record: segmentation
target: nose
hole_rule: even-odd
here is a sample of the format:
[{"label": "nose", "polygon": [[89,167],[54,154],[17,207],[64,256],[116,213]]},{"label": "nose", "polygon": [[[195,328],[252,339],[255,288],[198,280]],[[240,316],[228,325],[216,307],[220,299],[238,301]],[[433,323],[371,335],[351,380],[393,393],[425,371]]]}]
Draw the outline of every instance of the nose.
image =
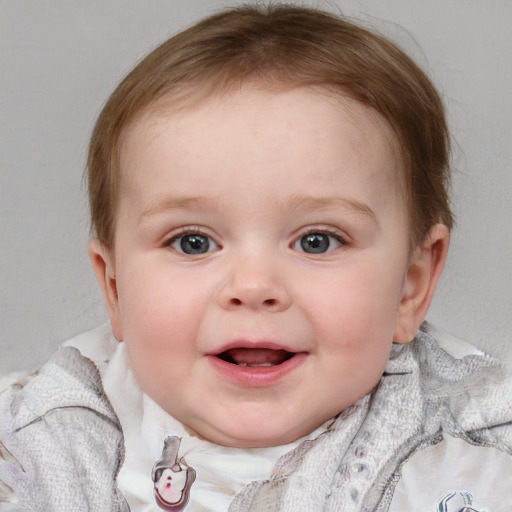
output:
[{"label": "nose", "polygon": [[219,294],[219,303],[226,310],[236,310],[242,308],[272,312],[278,312],[286,310],[290,306],[291,300],[289,292],[284,282],[284,277],[270,261],[264,262],[253,259],[244,259],[231,266],[226,281]]}]

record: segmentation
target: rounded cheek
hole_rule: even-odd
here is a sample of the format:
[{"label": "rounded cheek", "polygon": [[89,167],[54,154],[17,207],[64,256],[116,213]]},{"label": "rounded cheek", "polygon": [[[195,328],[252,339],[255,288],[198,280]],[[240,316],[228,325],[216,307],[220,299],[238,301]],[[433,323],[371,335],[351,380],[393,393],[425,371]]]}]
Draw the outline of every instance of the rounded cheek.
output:
[{"label": "rounded cheek", "polygon": [[318,389],[325,393],[324,407],[344,408],[363,396],[377,384],[387,362],[391,348],[397,315],[397,292],[389,287],[383,292],[369,280],[368,285],[363,285],[364,279],[357,279],[353,282],[347,280],[334,296],[328,297],[319,293],[310,297],[309,305],[315,304],[315,312],[310,311],[310,317],[314,323],[314,329],[316,340],[316,354],[322,382],[318,382]]},{"label": "rounded cheek", "polygon": [[330,411],[330,416],[334,416],[363,397],[373,389],[380,380],[388,359],[392,343],[382,338],[373,343],[358,347],[354,345],[345,349],[343,353],[339,352],[336,356],[331,356],[328,363],[324,366],[322,374],[322,381],[319,385],[320,397],[318,397],[322,402],[324,411]]},{"label": "rounded cheek", "polygon": [[130,272],[129,268],[125,270],[122,280],[124,285],[120,290],[119,300],[124,324],[128,332],[136,333],[153,338],[167,345],[167,340],[179,333],[194,329],[199,320],[201,307],[201,296],[196,289],[201,289],[174,272],[170,272],[157,263],[150,260],[138,266],[148,269],[144,272]]},{"label": "rounded cheek", "polygon": [[181,381],[195,359],[197,350],[195,343],[200,322],[201,305],[197,301],[187,300],[186,294],[180,294],[177,286],[163,285],[148,278],[144,287],[138,286],[138,282],[133,282],[124,292],[128,298],[125,302],[120,301],[121,306],[125,345],[128,358],[136,379],[143,389],[155,399],[162,389],[169,389],[170,385]]},{"label": "rounded cheek", "polygon": [[126,340],[126,352],[130,367],[137,382],[141,389],[167,412],[174,415],[176,409],[185,398],[186,392],[187,380],[193,366],[193,358],[191,354],[177,338],[171,334],[166,336],[158,336],[154,334],[141,338],[134,336]]},{"label": "rounded cheek", "polygon": [[388,295],[380,297],[378,291],[371,285],[364,289],[359,283],[351,287],[348,283],[347,288],[343,287],[335,296],[326,297],[322,292],[310,297],[316,311],[310,311],[313,306],[309,305],[310,317],[319,346],[323,351],[327,350],[335,354],[342,352],[351,351],[367,353],[368,349],[379,344],[380,338],[388,339],[391,343],[397,312],[397,299]]}]

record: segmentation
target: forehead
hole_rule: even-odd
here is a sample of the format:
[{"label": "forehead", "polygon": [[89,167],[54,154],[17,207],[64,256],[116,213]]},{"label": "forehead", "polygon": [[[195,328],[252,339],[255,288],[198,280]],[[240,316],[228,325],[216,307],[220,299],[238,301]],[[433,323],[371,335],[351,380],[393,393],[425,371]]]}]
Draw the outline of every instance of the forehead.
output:
[{"label": "forehead", "polygon": [[[173,109],[172,104],[160,103],[159,107],[147,111],[124,133],[120,154],[121,180],[121,195],[129,189],[141,191],[164,167],[173,174],[170,186],[176,194],[191,184],[213,192],[217,186],[225,187],[225,183],[219,182],[220,175],[237,166],[239,172],[232,172],[234,180],[243,180],[253,191],[264,190],[264,184],[285,189],[291,187],[290,179],[296,169],[297,177],[310,187],[320,186],[319,173],[336,165],[376,169],[379,181],[393,193],[401,189],[402,166],[396,137],[386,121],[374,110],[352,99],[317,88],[302,88],[274,91],[256,87],[245,87],[238,91],[211,97],[191,107]],[[198,168],[201,172],[200,177],[194,173]]]}]

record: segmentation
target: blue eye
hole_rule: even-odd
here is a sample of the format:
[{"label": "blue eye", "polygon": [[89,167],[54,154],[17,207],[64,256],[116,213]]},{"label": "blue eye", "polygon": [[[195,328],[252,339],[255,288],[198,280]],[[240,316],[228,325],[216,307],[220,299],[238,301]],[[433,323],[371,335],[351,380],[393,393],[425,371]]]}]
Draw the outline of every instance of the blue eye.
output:
[{"label": "blue eye", "polygon": [[187,233],[174,238],[173,238],[169,244],[172,248],[181,253],[189,255],[201,255],[217,249],[218,245],[209,237],[199,233]]},{"label": "blue eye", "polygon": [[342,244],[339,238],[329,234],[320,232],[310,232],[300,238],[294,243],[293,248],[296,250],[310,254],[320,254],[328,252],[341,246]]}]

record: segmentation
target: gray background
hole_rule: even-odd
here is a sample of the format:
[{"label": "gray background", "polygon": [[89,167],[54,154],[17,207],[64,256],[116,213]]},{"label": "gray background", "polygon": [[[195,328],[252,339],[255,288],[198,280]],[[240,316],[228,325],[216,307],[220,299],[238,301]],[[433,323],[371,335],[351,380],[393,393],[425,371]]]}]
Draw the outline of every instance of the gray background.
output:
[{"label": "gray background", "polygon": [[[96,115],[113,87],[138,59],[171,34],[216,9],[234,3],[220,0],[4,0],[0,0],[0,321],[0,372],[40,365],[58,343],[107,319],[87,260],[88,222],[82,175],[88,138]],[[454,232],[448,263],[428,318],[438,326],[497,355],[512,354],[508,348],[512,343],[508,320],[512,312],[512,208],[511,203],[512,171],[512,0],[341,0],[328,2],[299,2],[337,10],[373,25],[399,43],[429,71],[444,96],[454,137],[454,205],[459,224]]]}]

